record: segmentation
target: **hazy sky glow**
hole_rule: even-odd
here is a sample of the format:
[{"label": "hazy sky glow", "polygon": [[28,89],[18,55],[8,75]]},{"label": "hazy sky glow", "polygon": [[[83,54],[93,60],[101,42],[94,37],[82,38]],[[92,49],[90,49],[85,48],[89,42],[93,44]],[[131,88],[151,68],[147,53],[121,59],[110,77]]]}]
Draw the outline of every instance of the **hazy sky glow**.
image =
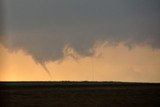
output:
[{"label": "hazy sky glow", "polygon": [[[160,29],[160,4],[159,0],[4,0],[1,4],[3,3],[3,24],[2,30],[0,32],[1,52],[0,56],[1,72],[0,81],[13,80],[18,80],[16,81],[25,80],[58,80],[86,80],[109,81],[127,81],[150,82],[160,82]],[[45,72],[48,70],[52,76],[52,78]]]}]

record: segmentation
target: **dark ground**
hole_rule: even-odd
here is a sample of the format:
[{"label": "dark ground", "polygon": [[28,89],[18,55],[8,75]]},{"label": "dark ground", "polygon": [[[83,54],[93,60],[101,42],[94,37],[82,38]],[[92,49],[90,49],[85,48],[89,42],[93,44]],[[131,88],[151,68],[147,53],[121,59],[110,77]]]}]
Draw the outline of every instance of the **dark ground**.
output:
[{"label": "dark ground", "polygon": [[160,107],[160,84],[155,84],[133,83],[125,83],[103,82],[51,82],[14,82],[10,83],[2,82],[0,84],[0,107],[38,107],[36,106],[45,107]]}]

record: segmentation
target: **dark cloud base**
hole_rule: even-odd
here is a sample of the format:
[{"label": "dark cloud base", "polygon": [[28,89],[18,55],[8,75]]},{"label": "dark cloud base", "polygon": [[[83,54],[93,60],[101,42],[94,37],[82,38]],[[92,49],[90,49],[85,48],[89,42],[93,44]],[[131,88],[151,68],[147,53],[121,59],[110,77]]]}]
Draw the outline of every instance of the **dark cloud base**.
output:
[{"label": "dark cloud base", "polygon": [[112,46],[121,42],[126,42],[126,46],[130,47],[144,43],[148,44],[154,48],[160,48],[160,9],[160,2],[157,0],[120,0],[103,0],[99,1],[95,0],[83,0],[85,1],[77,0],[33,0],[35,1],[27,0],[6,0],[5,5],[5,24],[6,28],[5,37],[8,42],[5,46],[7,46],[10,50],[15,51],[19,49],[25,50],[28,54],[32,55],[33,59],[38,63],[43,64],[48,61],[55,61],[63,58],[64,56],[63,51],[66,46],[73,48],[76,52],[82,56],[88,56],[94,54],[92,50],[94,44],[98,41],[108,41]]}]

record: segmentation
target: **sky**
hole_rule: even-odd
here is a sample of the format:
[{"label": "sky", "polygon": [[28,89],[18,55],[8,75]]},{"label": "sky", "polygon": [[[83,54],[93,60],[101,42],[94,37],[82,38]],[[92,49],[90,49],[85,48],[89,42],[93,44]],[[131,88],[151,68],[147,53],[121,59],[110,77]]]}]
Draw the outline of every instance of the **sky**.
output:
[{"label": "sky", "polygon": [[0,17],[0,53],[1,51],[0,58],[0,81],[60,81],[64,80],[75,81],[116,81],[139,82],[160,82],[160,26],[160,0],[33,0],[1,0],[0,12],[2,13]]}]

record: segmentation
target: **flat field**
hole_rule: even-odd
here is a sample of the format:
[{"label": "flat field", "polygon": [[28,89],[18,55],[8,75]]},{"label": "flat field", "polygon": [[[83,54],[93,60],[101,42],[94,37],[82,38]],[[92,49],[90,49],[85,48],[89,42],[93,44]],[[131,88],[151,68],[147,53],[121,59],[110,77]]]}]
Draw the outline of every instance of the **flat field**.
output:
[{"label": "flat field", "polygon": [[158,82],[157,84],[153,83],[131,83],[111,82],[0,82],[0,107],[160,107],[160,85]]}]

